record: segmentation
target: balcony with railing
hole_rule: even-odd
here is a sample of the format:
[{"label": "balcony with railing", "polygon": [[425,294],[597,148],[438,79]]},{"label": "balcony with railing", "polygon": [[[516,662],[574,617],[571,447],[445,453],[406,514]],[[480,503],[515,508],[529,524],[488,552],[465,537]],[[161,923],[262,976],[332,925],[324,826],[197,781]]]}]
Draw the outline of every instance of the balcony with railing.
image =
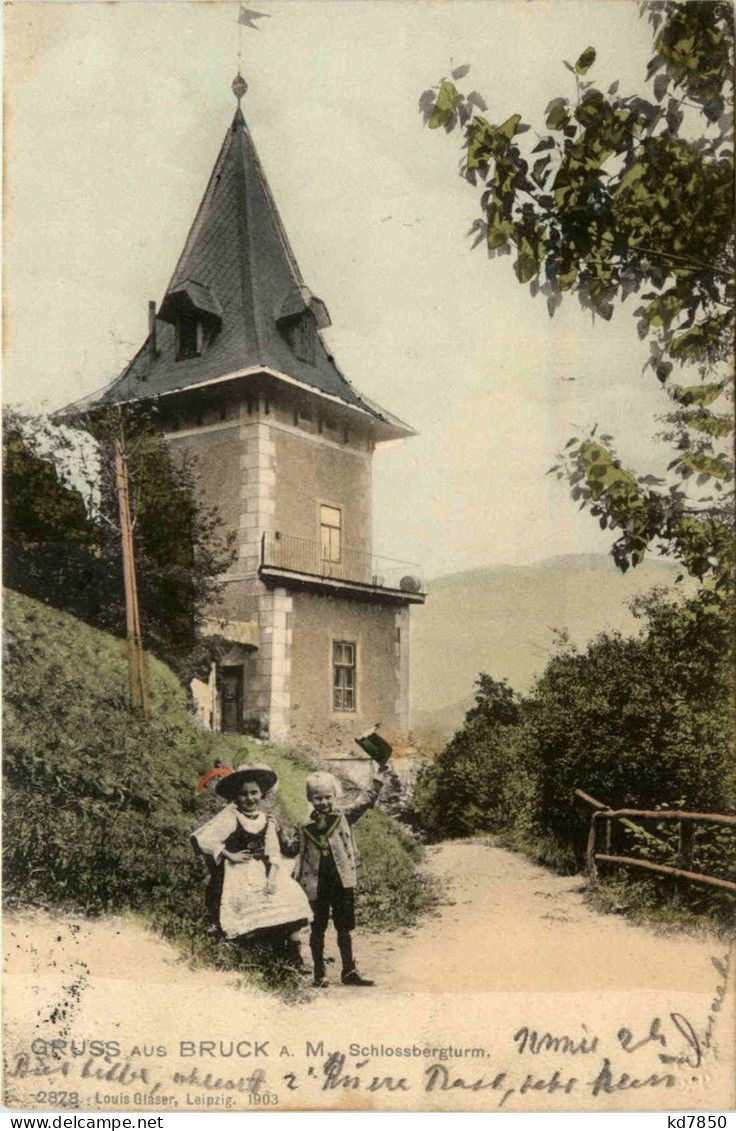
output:
[{"label": "balcony with railing", "polygon": [[262,538],[260,576],[265,580],[291,581],[313,586],[365,591],[375,596],[412,603],[422,603],[425,598],[425,587],[416,564],[369,554],[362,550],[341,546],[339,552],[330,556],[322,543],[278,532],[264,534]]}]

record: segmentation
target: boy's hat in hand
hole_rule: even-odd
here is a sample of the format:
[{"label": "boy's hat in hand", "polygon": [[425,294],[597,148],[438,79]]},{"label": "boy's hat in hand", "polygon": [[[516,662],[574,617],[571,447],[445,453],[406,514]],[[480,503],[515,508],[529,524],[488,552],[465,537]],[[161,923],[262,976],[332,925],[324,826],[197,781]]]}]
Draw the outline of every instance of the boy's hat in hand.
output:
[{"label": "boy's hat in hand", "polygon": [[374,729],[359,737],[355,738],[356,742],[368,755],[372,759],[382,768],[386,765],[392,755],[393,749],[390,743],[382,736]]}]

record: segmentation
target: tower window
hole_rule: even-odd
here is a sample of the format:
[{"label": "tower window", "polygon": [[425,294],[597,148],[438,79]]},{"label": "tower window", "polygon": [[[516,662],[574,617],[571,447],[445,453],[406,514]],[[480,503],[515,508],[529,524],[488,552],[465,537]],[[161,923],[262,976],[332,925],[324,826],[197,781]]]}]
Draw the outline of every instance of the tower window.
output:
[{"label": "tower window", "polygon": [[176,361],[199,356],[204,352],[209,341],[209,336],[202,323],[195,317],[189,314],[181,313],[176,324]]},{"label": "tower window", "polygon": [[290,319],[285,332],[290,345],[294,353],[299,360],[311,365],[315,365],[316,330],[313,318],[308,314],[304,314],[295,319]]},{"label": "tower window", "polygon": [[322,505],[320,509],[320,537],[322,561],[336,563],[341,561],[341,512],[338,508]]},{"label": "tower window", "polygon": [[356,711],[356,643],[347,641],[333,641],[333,710],[340,711]]},{"label": "tower window", "polygon": [[299,321],[296,328],[295,352],[301,360],[311,365],[315,364],[315,331],[313,323],[310,317],[304,316]]}]

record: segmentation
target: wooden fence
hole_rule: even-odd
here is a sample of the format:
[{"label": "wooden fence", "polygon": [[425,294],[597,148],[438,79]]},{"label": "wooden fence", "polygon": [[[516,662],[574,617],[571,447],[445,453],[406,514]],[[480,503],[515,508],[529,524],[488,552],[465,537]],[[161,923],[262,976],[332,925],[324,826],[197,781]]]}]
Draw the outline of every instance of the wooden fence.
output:
[{"label": "wooden fence", "polygon": [[[586,854],[586,869],[592,884],[598,881],[598,863],[619,864],[673,877],[679,880],[709,886],[736,893],[736,882],[692,870],[692,863],[695,827],[699,824],[736,828],[736,816],[707,813],[694,813],[677,810],[661,810],[611,809],[580,789],[575,789],[575,797],[591,808]],[[643,821],[675,822],[679,824],[678,845],[674,864],[660,864],[638,858],[611,852],[615,821],[653,843],[660,849],[671,851],[669,844],[642,826]],[[602,830],[604,851],[598,850]]]}]

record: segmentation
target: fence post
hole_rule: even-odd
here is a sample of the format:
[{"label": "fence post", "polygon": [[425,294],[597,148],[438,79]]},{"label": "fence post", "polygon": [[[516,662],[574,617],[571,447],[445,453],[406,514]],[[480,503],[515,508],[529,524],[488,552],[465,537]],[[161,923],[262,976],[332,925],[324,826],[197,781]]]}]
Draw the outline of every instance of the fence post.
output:
[{"label": "fence post", "polygon": [[[678,848],[676,861],[678,867],[688,871],[692,870],[693,845],[695,828],[693,823],[688,821],[680,821],[678,827]],[[688,891],[687,881],[681,877],[675,880],[675,889],[681,897]]]},{"label": "fence post", "polygon": [[689,821],[679,821],[679,828],[678,849],[677,858],[679,867],[685,870],[692,870],[692,864],[694,833],[694,824]]},{"label": "fence post", "polygon": [[594,885],[597,883],[598,877],[595,858],[596,836],[596,818],[597,814],[594,810],[591,814],[586,853],[586,869],[590,883]]}]

